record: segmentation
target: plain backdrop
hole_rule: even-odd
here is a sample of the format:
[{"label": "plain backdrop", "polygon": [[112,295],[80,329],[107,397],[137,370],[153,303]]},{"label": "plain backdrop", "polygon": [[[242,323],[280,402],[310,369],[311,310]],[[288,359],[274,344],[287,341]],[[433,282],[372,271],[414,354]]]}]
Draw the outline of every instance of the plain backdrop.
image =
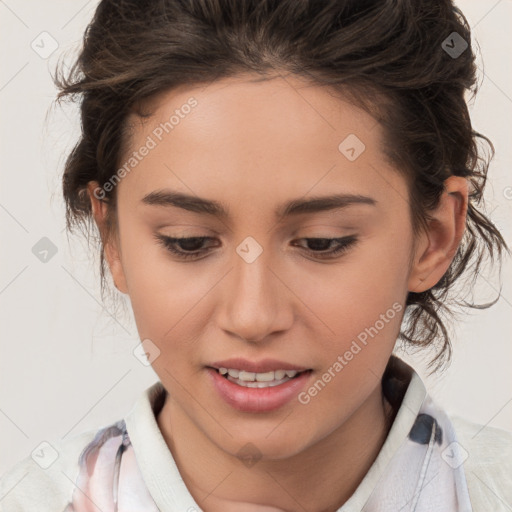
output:
[{"label": "plain backdrop", "polygon": [[[155,373],[132,355],[139,339],[127,300],[128,316],[105,307],[101,302],[97,255],[90,253],[84,240],[78,234],[68,241],[64,228],[64,211],[60,185],[65,156],[77,140],[79,125],[77,107],[50,108],[56,92],[49,74],[63,52],[77,51],[85,28],[92,16],[98,1],[70,0],[35,1],[4,0],[0,2],[0,33],[2,52],[0,75],[0,175],[0,256],[0,387],[0,475],[42,442],[63,438],[104,426],[125,416],[141,392],[158,379]],[[512,430],[512,291],[512,263],[506,259],[501,273],[502,297],[492,308],[465,314],[453,330],[454,358],[451,367],[443,374],[428,377],[425,372],[426,354],[403,354],[423,378],[432,396],[448,411],[484,425]],[[487,192],[488,212],[510,246],[512,238],[512,146],[510,142],[512,91],[510,71],[512,1],[463,0],[458,2],[473,28],[473,36],[479,44],[479,72],[482,90],[470,107],[474,128],[492,139],[497,153],[490,168]],[[480,281],[475,300],[492,300],[500,290],[500,276],[490,274]],[[40,261],[37,248],[50,247],[47,262]],[[52,50],[52,45],[59,45],[49,57],[43,54]]]}]

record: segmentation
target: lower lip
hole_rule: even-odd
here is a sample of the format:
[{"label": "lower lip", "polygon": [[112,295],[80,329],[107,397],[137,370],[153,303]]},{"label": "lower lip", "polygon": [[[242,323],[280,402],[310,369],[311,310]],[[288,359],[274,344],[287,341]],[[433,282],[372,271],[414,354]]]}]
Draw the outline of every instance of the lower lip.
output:
[{"label": "lower lip", "polygon": [[235,409],[245,412],[268,412],[280,408],[297,396],[297,395],[310,377],[311,371],[304,372],[280,385],[264,388],[254,388],[244,387],[229,381],[226,377],[222,376],[214,369],[208,368],[207,370],[215,388],[223,400]]}]

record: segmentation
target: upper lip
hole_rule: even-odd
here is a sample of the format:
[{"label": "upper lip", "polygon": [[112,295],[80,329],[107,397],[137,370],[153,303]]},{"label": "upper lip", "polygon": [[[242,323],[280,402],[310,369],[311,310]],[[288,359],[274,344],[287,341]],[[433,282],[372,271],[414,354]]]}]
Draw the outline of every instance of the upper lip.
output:
[{"label": "upper lip", "polygon": [[258,361],[252,361],[241,358],[231,358],[229,359],[215,362],[210,364],[209,366],[217,369],[221,368],[232,369],[236,369],[249,372],[259,373],[263,373],[282,369],[283,370],[294,370],[298,372],[308,370],[308,368],[293,364],[273,359],[265,359]]}]

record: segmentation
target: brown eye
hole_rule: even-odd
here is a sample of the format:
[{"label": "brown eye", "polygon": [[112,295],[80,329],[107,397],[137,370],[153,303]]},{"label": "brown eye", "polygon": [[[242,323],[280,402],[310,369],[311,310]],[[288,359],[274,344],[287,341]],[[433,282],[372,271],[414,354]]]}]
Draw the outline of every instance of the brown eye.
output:
[{"label": "brown eye", "polygon": [[155,235],[156,240],[169,251],[179,258],[186,259],[190,259],[197,258],[207,251],[207,249],[202,248],[205,241],[214,239],[210,237],[169,237],[164,235],[156,234]]},{"label": "brown eye", "polygon": [[[309,254],[315,257],[326,258],[330,258],[342,254],[350,249],[358,240],[356,236],[352,235],[347,237],[337,238],[308,238],[300,239],[307,241],[309,246],[306,250]],[[334,249],[327,250],[332,244],[336,245]]]},{"label": "brown eye", "polygon": [[[169,252],[181,259],[199,259],[202,255],[207,253],[209,249],[203,247],[204,243],[209,240],[215,240],[211,237],[171,237],[159,234],[154,235],[159,244],[163,245]],[[333,258],[344,253],[350,249],[358,240],[356,236],[352,235],[347,237],[337,238],[303,238],[307,243],[306,252],[313,257],[322,259],[329,258]],[[333,245],[333,249],[327,250]]]}]

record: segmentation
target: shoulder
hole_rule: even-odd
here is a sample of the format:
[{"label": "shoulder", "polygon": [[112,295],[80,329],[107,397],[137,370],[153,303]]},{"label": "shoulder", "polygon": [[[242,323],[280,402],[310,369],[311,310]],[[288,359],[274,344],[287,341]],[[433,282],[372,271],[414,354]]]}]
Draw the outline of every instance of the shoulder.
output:
[{"label": "shoulder", "polygon": [[42,443],[28,456],[17,463],[0,478],[0,512],[64,512],[73,510],[72,504],[76,487],[75,483],[80,472],[83,459],[95,444],[98,438],[106,429],[88,431],[64,440],[54,440]]},{"label": "shoulder", "polygon": [[451,416],[452,423],[465,460],[463,463],[470,496],[473,507],[473,512],[511,510],[512,504],[512,432],[501,429],[475,423],[457,416]]}]

